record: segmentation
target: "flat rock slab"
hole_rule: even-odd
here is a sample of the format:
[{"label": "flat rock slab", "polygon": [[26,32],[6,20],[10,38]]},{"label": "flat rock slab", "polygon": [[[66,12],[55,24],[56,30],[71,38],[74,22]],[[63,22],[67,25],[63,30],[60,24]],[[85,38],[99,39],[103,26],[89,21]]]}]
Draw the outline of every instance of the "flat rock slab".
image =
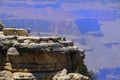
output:
[{"label": "flat rock slab", "polygon": [[3,34],[7,36],[8,35],[13,35],[24,36],[28,36],[28,33],[23,29],[11,28],[4,28],[3,30]]},{"label": "flat rock slab", "polygon": [[25,73],[15,72],[13,75],[13,79],[18,80],[31,80],[35,79],[35,76],[33,74],[29,73]]}]

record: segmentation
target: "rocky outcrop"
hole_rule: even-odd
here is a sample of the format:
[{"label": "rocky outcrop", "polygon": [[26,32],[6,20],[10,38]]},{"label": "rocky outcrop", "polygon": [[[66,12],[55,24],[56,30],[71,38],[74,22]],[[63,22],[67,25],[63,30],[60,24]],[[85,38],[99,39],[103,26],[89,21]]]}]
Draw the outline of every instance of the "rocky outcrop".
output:
[{"label": "rocky outcrop", "polygon": [[[4,33],[2,37],[0,35],[0,68],[1,72],[0,75],[5,73],[3,70],[7,71],[6,72],[6,74],[9,73],[11,74],[6,77],[6,75],[4,75],[2,77],[7,78],[10,80],[14,79],[15,80],[21,80],[25,79],[30,80],[51,80],[52,78],[56,73],[56,72],[60,71],[65,68],[69,71],[67,72],[74,72],[79,65],[84,63],[83,61],[85,57],[84,52],[83,50],[79,50],[76,46],[75,47],[72,41],[68,41],[57,36],[45,37],[26,36],[17,34],[16,32],[14,35],[10,31],[9,36],[3,29],[3,33]],[[21,31],[18,29],[14,29],[19,31]],[[0,76],[0,80],[1,78],[1,76]],[[23,30],[22,32],[24,32]]]},{"label": "rocky outcrop", "polygon": [[89,80],[89,77],[82,75],[78,73],[67,73],[67,69],[63,69],[63,70],[58,72],[52,79],[53,80]]}]

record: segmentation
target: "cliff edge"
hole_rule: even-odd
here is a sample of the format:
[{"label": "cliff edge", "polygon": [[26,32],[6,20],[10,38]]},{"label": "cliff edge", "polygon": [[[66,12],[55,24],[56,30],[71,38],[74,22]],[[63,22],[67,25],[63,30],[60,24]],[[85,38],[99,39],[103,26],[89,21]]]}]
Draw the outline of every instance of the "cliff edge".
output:
[{"label": "cliff edge", "polygon": [[[24,29],[10,28],[4,28],[3,31],[0,32],[0,80],[51,80],[54,75],[59,71],[63,70],[65,67],[68,71],[69,72],[74,72],[77,68],[77,67],[81,65],[81,64],[84,65],[84,61],[83,61],[85,57],[84,51],[77,48],[72,41],[68,41],[58,36],[39,37],[35,36],[29,36],[29,35]],[[67,79],[68,80],[73,80],[71,79]],[[75,79],[78,80],[82,80],[80,79]],[[56,79],[54,78],[54,80],[58,80]],[[66,80],[66,79],[62,79],[62,80]],[[84,78],[83,80],[85,80]],[[87,78],[86,80],[88,80]]]}]

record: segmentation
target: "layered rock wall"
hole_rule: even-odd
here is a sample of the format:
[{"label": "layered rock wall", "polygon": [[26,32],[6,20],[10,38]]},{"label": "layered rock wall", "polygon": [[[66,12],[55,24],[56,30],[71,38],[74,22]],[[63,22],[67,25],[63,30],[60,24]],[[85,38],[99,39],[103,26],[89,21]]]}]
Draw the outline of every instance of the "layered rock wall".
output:
[{"label": "layered rock wall", "polygon": [[[79,66],[80,64],[84,64],[83,60],[85,57],[84,52],[83,50],[79,50],[76,46],[75,47],[72,41],[66,41],[66,40],[61,38],[61,37],[56,36],[46,37],[39,37],[29,36],[25,35],[21,36],[16,33],[14,34],[16,35],[9,35],[13,33],[10,32],[8,36],[8,34],[1,37],[0,38],[0,68],[4,74],[5,73],[10,72],[12,76],[5,77],[10,79],[11,80],[13,79],[16,80],[21,80],[25,79],[30,80],[48,80],[52,79],[53,75],[57,74],[55,73],[65,68],[68,69],[68,72],[74,72],[78,65]],[[10,30],[3,30],[3,33],[7,33],[5,32]],[[4,69],[6,72],[3,71]],[[5,78],[4,75],[3,77]],[[15,30],[17,30],[16,28]]]}]

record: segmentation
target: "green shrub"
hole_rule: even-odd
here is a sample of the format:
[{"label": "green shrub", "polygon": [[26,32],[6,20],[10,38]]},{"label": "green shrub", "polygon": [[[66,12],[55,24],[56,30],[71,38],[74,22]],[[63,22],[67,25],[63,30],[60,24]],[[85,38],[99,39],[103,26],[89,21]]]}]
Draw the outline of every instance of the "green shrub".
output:
[{"label": "green shrub", "polygon": [[91,69],[91,71],[88,71],[87,66],[85,64],[81,64],[76,68],[75,73],[79,73],[83,75],[87,76],[91,79],[89,80],[96,80],[97,78]]}]

